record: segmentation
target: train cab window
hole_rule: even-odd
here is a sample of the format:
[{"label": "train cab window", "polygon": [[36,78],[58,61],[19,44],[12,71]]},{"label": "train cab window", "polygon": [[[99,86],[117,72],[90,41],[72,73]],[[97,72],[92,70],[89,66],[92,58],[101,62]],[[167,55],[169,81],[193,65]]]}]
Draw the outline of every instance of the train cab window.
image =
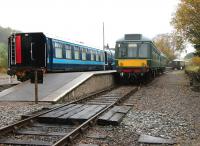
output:
[{"label": "train cab window", "polygon": [[94,61],[94,52],[95,51],[91,50],[91,61]]},{"label": "train cab window", "polygon": [[141,44],[139,48],[139,57],[147,58],[149,55],[148,56],[149,52],[149,44]]},{"label": "train cab window", "polygon": [[76,59],[76,60],[80,59],[79,47],[74,47],[74,59]]},{"label": "train cab window", "polygon": [[138,45],[134,43],[130,43],[129,45],[128,43],[128,57],[137,57],[137,47]]},{"label": "train cab window", "polygon": [[127,50],[125,46],[126,45],[120,44],[118,44],[118,57],[120,58],[127,57]]},{"label": "train cab window", "polygon": [[69,45],[65,45],[66,55],[66,59],[71,59],[72,57],[71,46]]},{"label": "train cab window", "polygon": [[63,58],[62,51],[62,44],[60,43],[55,42],[55,57],[58,58]]},{"label": "train cab window", "polygon": [[86,49],[84,47],[82,50],[82,60],[86,60]]}]

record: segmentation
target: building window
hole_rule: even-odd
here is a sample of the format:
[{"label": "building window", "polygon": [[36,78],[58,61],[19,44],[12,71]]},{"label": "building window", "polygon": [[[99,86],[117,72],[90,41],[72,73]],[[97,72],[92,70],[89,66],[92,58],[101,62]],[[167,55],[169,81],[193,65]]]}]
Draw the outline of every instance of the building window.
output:
[{"label": "building window", "polygon": [[86,49],[84,47],[82,50],[82,60],[86,60]]},{"label": "building window", "polygon": [[74,57],[76,60],[80,59],[79,47],[74,47]]},{"label": "building window", "polygon": [[67,59],[71,59],[72,58],[71,47],[70,45],[65,45],[66,53],[66,57]]},{"label": "building window", "polygon": [[55,42],[55,57],[58,58],[63,58],[62,51],[62,44],[60,43]]}]

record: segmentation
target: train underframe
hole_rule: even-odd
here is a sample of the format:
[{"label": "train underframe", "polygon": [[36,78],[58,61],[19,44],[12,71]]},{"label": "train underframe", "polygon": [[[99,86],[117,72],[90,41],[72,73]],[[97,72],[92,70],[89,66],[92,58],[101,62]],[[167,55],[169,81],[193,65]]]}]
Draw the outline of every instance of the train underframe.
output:
[{"label": "train underframe", "polygon": [[[26,67],[22,67],[24,68],[16,68],[8,69],[7,74],[11,76],[17,76],[17,80],[23,82],[29,79],[30,79],[31,74],[34,70],[34,68]],[[43,74],[47,72],[47,70],[43,68],[44,69],[39,69],[43,71]]]},{"label": "train underframe", "polygon": [[[54,72],[52,73],[74,72],[92,71],[96,71],[103,70],[103,66],[87,66],[87,68],[83,66],[79,66],[75,68],[74,69],[72,65],[71,69],[70,67],[61,66],[60,69],[58,66],[56,69],[56,67],[52,69],[46,68],[39,69],[42,70],[44,74],[48,72],[50,73]],[[17,80],[23,82],[29,79],[30,79],[31,75],[31,74],[34,70],[34,68],[28,67],[13,67],[8,69],[7,74],[11,76],[17,76]],[[106,65],[106,70],[111,70],[113,69],[109,67],[111,66]]]},{"label": "train underframe", "polygon": [[164,68],[152,68],[154,69],[146,68],[131,68],[127,69],[128,68],[124,69],[118,69],[118,72],[122,81],[124,81],[130,83],[142,84],[147,83],[151,81],[157,76],[158,76],[164,72]]}]

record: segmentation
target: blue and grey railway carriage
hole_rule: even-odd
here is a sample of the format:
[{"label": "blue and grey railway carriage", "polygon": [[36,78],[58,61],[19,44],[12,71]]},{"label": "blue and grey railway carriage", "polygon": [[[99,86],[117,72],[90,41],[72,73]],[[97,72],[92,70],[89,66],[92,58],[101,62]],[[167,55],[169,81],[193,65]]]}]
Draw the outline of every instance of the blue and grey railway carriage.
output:
[{"label": "blue and grey railway carriage", "polygon": [[45,36],[43,33],[16,33],[18,34],[13,34],[9,37],[8,42],[9,66],[8,75],[17,75],[19,80],[25,80],[29,78],[30,71],[34,68],[43,67],[44,72],[54,72],[77,71],[87,71],[100,70],[104,70],[104,65],[107,70],[112,69],[114,65],[112,61],[111,61],[114,56],[110,51],[105,51],[92,47],[87,46],[80,43],[73,42],[69,41],[65,41]]},{"label": "blue and grey railway carriage", "polygon": [[145,37],[140,34],[126,34],[123,38],[116,41],[115,54],[116,64],[115,62],[117,71],[121,74],[122,77],[125,77],[131,79],[147,79],[152,77],[159,73],[162,73],[165,69],[167,59],[166,58],[156,47],[151,40]]}]

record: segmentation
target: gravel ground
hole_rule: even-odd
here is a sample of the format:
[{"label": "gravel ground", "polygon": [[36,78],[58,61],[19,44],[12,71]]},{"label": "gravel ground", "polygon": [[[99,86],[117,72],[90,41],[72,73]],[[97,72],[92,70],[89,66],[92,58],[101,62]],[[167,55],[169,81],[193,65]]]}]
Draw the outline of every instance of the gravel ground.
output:
[{"label": "gravel ground", "polygon": [[[199,107],[200,99],[200,93],[191,90],[189,84],[189,80],[185,74],[181,71],[174,71],[163,75],[157,78],[152,82],[146,86],[143,86],[140,90],[130,97],[126,103],[133,104],[133,108],[127,115],[122,122],[121,125],[116,127],[108,126],[103,127],[99,126],[92,128],[87,135],[84,135],[81,139],[76,142],[81,143],[89,143],[98,144],[102,146],[135,146],[139,145],[137,141],[140,134],[145,134],[153,136],[157,136],[165,138],[172,138],[179,142],[181,146],[200,146],[200,105]],[[0,102],[0,128],[4,126],[8,125],[20,119],[20,115],[39,110],[44,107],[48,106],[48,104],[41,104],[35,105],[34,103],[20,102]]]},{"label": "gravel ground", "polygon": [[4,127],[5,126],[9,125],[19,120],[20,120],[21,116],[22,115],[36,111],[42,109],[43,107],[47,107],[48,105],[47,103],[41,104],[36,104],[28,102],[0,102],[0,128]]},{"label": "gravel ground", "polygon": [[198,142],[200,137],[200,105],[199,107],[200,99],[200,92],[195,92],[191,90],[189,84],[189,80],[185,74],[181,71],[175,71],[160,77],[146,87],[143,87],[140,91],[136,93],[133,97],[140,99],[136,105],[127,116],[128,117],[124,119],[123,124],[131,127],[131,129],[135,129],[137,133],[142,134],[140,133],[147,134],[154,136],[158,136],[166,138],[171,138],[175,139],[183,145],[189,142],[189,145],[200,145]]},{"label": "gravel ground", "polygon": [[[156,78],[156,79],[147,85],[142,87],[142,88],[128,99],[129,100],[124,103],[133,104],[133,108],[126,116],[119,127],[100,127],[98,126],[91,129],[88,134],[81,139],[78,143],[89,143],[98,144],[102,146],[135,146],[139,145],[137,141],[140,134],[145,134],[153,136],[157,136],[165,138],[171,138],[175,140],[179,143],[179,146],[200,146],[200,105],[199,107],[200,99],[200,93],[191,90],[189,84],[189,80],[183,71],[173,71]],[[96,133],[101,135],[102,133],[103,130],[104,139],[99,140],[98,136],[95,138],[87,135],[92,135],[89,133]]]},{"label": "gravel ground", "polygon": [[[20,120],[21,116],[22,115],[39,110],[43,108],[48,106],[49,105],[45,103],[39,104],[37,104],[37,105],[31,102],[0,102],[0,128],[1,128],[8,125],[13,123],[19,120]],[[2,85],[10,83],[9,76],[5,74],[0,73],[0,86]],[[12,81],[12,83],[19,83],[16,78],[13,78]],[[10,86],[8,86],[2,87],[4,86],[0,87],[0,91]]]}]

